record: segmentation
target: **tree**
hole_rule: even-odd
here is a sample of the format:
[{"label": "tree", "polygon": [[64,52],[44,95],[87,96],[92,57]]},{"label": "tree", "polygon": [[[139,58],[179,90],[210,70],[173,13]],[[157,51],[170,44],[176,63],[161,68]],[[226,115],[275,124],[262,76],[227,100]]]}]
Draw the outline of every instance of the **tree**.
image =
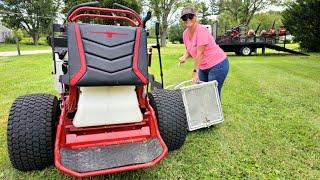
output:
[{"label": "tree", "polygon": [[208,16],[212,15],[212,14],[209,9],[209,8],[205,2],[200,2],[196,0],[185,0],[182,4],[181,2],[181,6],[186,7],[191,7],[195,8],[197,12],[197,16],[198,20],[201,24],[207,24],[211,21],[208,18]]},{"label": "tree", "polygon": [[309,51],[314,52],[319,52],[320,50],[319,41],[320,43],[320,15],[319,11],[320,7],[320,0],[298,0],[288,5],[287,9],[283,13],[283,18],[282,20],[285,27],[294,35],[296,40],[300,42],[300,47]]},{"label": "tree", "polygon": [[226,12],[221,12],[218,17],[218,34],[224,34],[225,32],[225,31],[238,24],[238,22],[236,22],[230,13]]},{"label": "tree", "polygon": [[181,23],[177,23],[171,26],[170,25],[169,32],[169,40],[173,43],[177,42],[182,43],[183,43],[183,37],[182,35],[185,28],[183,24],[180,22]]},{"label": "tree", "polygon": [[220,8],[219,7],[220,1],[218,0],[210,0],[209,3],[210,10],[212,15],[218,15],[220,12]]},{"label": "tree", "polygon": [[[265,12],[257,13],[253,16],[251,22],[248,24],[247,29],[247,30],[251,29],[256,30],[260,23],[260,25],[259,29],[257,33],[258,34],[260,34],[261,30],[267,30],[272,27],[274,20],[275,22],[275,29],[279,29],[283,24],[281,20],[282,14],[281,16],[281,12],[277,12],[269,11],[270,12]],[[238,23],[234,21],[234,20],[230,15],[230,14],[223,12],[225,13],[221,13],[218,18],[218,22],[219,28],[218,27],[219,33],[219,34],[223,34],[226,28],[227,30],[234,26],[238,24]]]},{"label": "tree", "polygon": [[166,46],[167,30],[169,25],[168,22],[170,17],[168,16],[177,10],[177,8],[181,6],[182,1],[180,0],[149,0],[147,4],[149,4],[151,10],[152,9],[154,13],[154,15],[157,19],[157,20],[160,24],[160,30],[161,46],[164,47]]},{"label": "tree", "polygon": [[53,22],[56,16],[57,11],[61,4],[60,0],[39,0],[35,1],[25,0],[3,0],[0,4],[0,11],[3,11],[3,21],[8,27],[13,28],[22,28],[32,37],[34,45],[38,45],[38,41],[41,33],[48,32],[50,27],[49,25]]},{"label": "tree", "polygon": [[281,16],[281,12],[274,12],[270,11],[268,12],[264,12],[255,14],[252,19],[249,25],[248,24],[248,29],[252,29],[255,30],[258,26],[260,24],[259,32],[262,30],[267,30],[272,27],[274,20],[275,22],[275,29],[279,29],[283,24],[281,20],[282,14]]},{"label": "tree", "polygon": [[259,11],[264,9],[270,5],[279,3],[282,1],[272,0],[220,0],[220,10],[228,12],[234,19],[234,20],[240,24],[245,24],[245,25],[249,24],[254,14]]},{"label": "tree", "polygon": [[198,14],[200,23],[203,24],[209,24],[211,22],[207,17],[211,15],[209,11],[209,9],[205,3],[203,2],[201,2],[197,7]]}]

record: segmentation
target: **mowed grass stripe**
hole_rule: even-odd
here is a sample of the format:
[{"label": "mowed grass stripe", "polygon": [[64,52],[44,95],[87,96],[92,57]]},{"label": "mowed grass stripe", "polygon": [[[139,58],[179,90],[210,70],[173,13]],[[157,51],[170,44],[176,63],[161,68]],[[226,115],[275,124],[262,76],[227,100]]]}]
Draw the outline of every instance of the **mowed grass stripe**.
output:
[{"label": "mowed grass stripe", "polygon": [[[318,62],[314,61],[311,60],[305,63],[306,64],[301,65],[300,62],[295,62],[276,64],[268,64],[273,68],[279,69],[281,70],[285,70],[286,72],[296,76],[300,76],[304,78],[307,81],[313,81],[310,83],[320,83],[320,80],[318,76],[320,67],[319,68],[315,67],[311,67],[313,63],[314,64]],[[306,66],[309,65],[311,66]]]},{"label": "mowed grass stripe", "polygon": [[[250,88],[248,89],[253,89],[253,91],[253,92],[257,92],[256,91],[261,89],[258,88],[254,89],[255,88]],[[258,95],[255,97],[256,99],[261,98],[260,95]],[[255,64],[255,62],[250,62],[247,64],[252,63],[249,65]],[[228,86],[226,86],[225,89],[226,92],[228,90],[226,89],[231,89],[226,87]],[[275,107],[274,111],[278,110],[276,108]],[[250,93],[249,95],[251,95],[255,93]],[[249,96],[247,95],[249,94],[245,94],[244,96]],[[234,63],[236,64],[238,62],[240,62],[238,61],[236,62]],[[232,69],[233,65],[232,63],[231,67]],[[227,82],[229,81],[227,80],[226,84],[229,84]],[[240,84],[240,86],[241,88],[241,85],[244,86],[242,85],[244,84]],[[234,88],[230,88],[233,90],[234,90]],[[223,109],[226,111],[226,108]],[[261,67],[262,69],[264,68],[262,67]],[[280,78],[282,76],[281,74]],[[241,95],[240,99],[242,97]],[[267,101],[266,101],[267,103],[269,102]],[[229,76],[228,78],[230,78]],[[252,78],[254,78],[253,76]],[[256,81],[255,83],[257,83]],[[225,102],[224,100],[223,102]]]},{"label": "mowed grass stripe", "polygon": [[1,108],[0,113],[1,121],[3,120],[3,116],[7,114],[8,108],[16,97],[28,93],[44,92],[56,94],[53,85],[53,80],[51,74],[51,63],[49,55],[33,55],[31,56],[10,57],[9,61],[7,56],[4,61],[0,60],[1,84],[0,89],[1,92],[0,103]]},{"label": "mowed grass stripe", "polygon": [[[250,101],[247,101],[246,110],[252,112],[247,114],[241,115],[241,117],[248,115],[247,119],[241,118],[242,123],[237,124],[241,127],[251,136],[248,137],[253,137],[260,134],[255,134],[254,129],[261,131],[265,130],[265,134],[264,134],[258,138],[269,146],[273,146],[273,140],[277,139],[279,142],[276,144],[275,148],[280,147],[287,144],[286,138],[282,139],[283,141],[279,141],[279,139],[279,137],[285,137],[286,133],[283,134],[281,131],[286,128],[291,127],[289,129],[296,131],[296,128],[301,129],[305,129],[307,132],[310,127],[315,130],[309,134],[308,138],[313,136],[318,130],[313,128],[314,124],[307,123],[307,125],[301,126],[301,118],[296,116],[300,113],[294,115],[294,118],[298,118],[298,126],[296,126],[296,122],[292,122],[293,118],[286,118],[287,113],[282,111],[287,109],[282,107],[287,105],[285,101],[280,98],[274,97],[270,94],[256,93],[261,91],[261,87],[256,85],[261,83],[253,79],[252,76],[248,75],[252,71],[245,71],[245,68],[239,67],[237,65],[233,65],[235,70],[233,75],[237,76],[240,83],[234,84],[236,86],[240,86],[244,84],[248,87],[243,92],[239,91],[236,93],[244,93],[244,96],[250,97],[251,100],[256,100],[255,102],[250,104]],[[279,153],[282,155],[276,157],[274,160],[281,159],[287,155]],[[264,117],[259,113],[260,111],[267,112]],[[286,152],[283,148],[277,152]],[[235,123],[239,119],[234,119],[236,120],[231,123]],[[270,135],[270,137],[266,137],[266,133]],[[315,160],[311,158],[311,163]],[[247,144],[250,140],[246,139]],[[253,147],[253,149],[258,149],[257,147]],[[260,104],[264,104],[261,108]],[[251,129],[246,127],[251,126]],[[260,123],[259,121],[265,119]],[[254,144],[258,144],[255,141]],[[288,109],[291,111],[293,109]],[[245,123],[246,125],[242,125]],[[268,101],[273,100],[270,102]]]},{"label": "mowed grass stripe", "polygon": [[[11,167],[8,157],[7,150],[6,136],[7,128],[7,120],[10,107],[15,98],[21,95],[29,93],[45,92],[54,94],[56,93],[53,87],[53,82],[51,74],[51,62],[49,54],[43,54],[39,55],[20,56],[12,57],[0,57],[0,70],[1,76],[0,85],[1,83],[0,89],[1,93],[0,100],[0,136],[1,142],[0,149],[0,161],[1,167]],[[7,179],[19,179],[19,174],[16,178],[16,173],[21,174],[20,180],[24,178],[24,174],[12,169],[8,171],[13,173]],[[8,169],[3,172],[7,175]],[[1,172],[0,174],[0,180],[1,178]]]},{"label": "mowed grass stripe", "polygon": [[[238,75],[240,76],[247,77],[246,80],[248,84],[259,84],[260,88],[256,88],[257,92],[260,91],[262,96],[265,94],[272,97],[276,97],[284,103],[289,104],[293,107],[297,107],[304,108],[301,110],[308,110],[308,106],[311,108],[311,112],[314,111],[313,106],[318,106],[318,103],[320,95],[318,90],[320,89],[319,84],[315,84],[307,81],[305,78],[298,76],[293,75],[285,71],[267,66],[265,66],[262,70],[258,72],[252,71],[245,71],[246,74]],[[306,94],[305,92],[308,88],[311,94]],[[263,77],[266,77],[266,74],[269,75],[265,81]],[[254,80],[253,75],[257,75]],[[261,79],[256,78],[261,76]],[[239,69],[240,72],[243,69]],[[284,79],[282,80],[278,78]]]},{"label": "mowed grass stripe", "polygon": [[[320,78],[317,74],[319,65],[319,54],[314,54],[306,59],[296,56],[262,56],[244,57],[230,56],[230,72],[227,78],[222,94],[222,100],[225,122],[213,127],[189,133],[185,144],[180,150],[171,153],[157,166],[147,169],[97,177],[92,179],[188,179],[237,178],[273,179],[277,178],[310,179],[320,179],[319,123],[319,102],[319,94],[320,88],[318,84]],[[4,64],[0,59],[0,71],[1,77],[7,77],[0,79],[0,85],[6,83],[7,88],[0,86],[0,90],[7,96],[0,96],[1,103],[0,130],[0,142],[6,142],[6,125],[8,109],[16,96],[31,92],[46,92],[56,94],[51,75],[51,54],[17,57],[9,57]],[[165,80],[166,85],[174,84],[191,78],[193,61],[189,60],[178,68],[177,62],[184,49],[183,45],[171,45],[162,49]],[[12,168],[7,157],[6,143],[1,143],[0,148],[0,178],[9,179],[73,179],[61,173],[52,167],[42,171],[23,173]],[[159,79],[158,61],[156,51],[154,50],[151,72]]]}]

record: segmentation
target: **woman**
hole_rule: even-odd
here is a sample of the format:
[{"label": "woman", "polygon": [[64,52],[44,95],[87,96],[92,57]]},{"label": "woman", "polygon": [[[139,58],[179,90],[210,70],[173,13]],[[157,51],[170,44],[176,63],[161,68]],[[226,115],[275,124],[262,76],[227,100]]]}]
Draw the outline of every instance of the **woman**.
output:
[{"label": "woman", "polygon": [[181,18],[187,28],[183,33],[183,39],[185,47],[185,51],[183,55],[179,59],[179,63],[184,63],[189,56],[191,56],[194,58],[194,62],[192,78],[193,82],[199,82],[199,80],[205,82],[217,80],[218,86],[219,95],[221,95],[221,90],[225,79],[228,73],[229,67],[229,62],[226,55],[222,49],[216,44],[214,39],[206,27],[198,24],[197,19],[196,12],[194,8],[187,7],[182,10],[181,14]]}]

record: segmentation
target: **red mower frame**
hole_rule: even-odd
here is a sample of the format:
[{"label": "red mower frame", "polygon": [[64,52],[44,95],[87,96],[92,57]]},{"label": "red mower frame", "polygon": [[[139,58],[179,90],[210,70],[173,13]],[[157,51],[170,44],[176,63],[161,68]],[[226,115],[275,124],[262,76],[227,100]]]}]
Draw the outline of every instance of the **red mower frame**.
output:
[{"label": "red mower frame", "polygon": [[[79,95],[79,90],[75,85],[75,83],[71,83],[69,87],[69,93],[61,94],[62,105],[62,109],[57,128],[54,152],[54,162],[57,168],[63,172],[72,176],[79,177],[86,177],[119,172],[150,167],[154,165],[164,158],[168,152],[168,149],[160,134],[155,113],[148,100],[143,94],[147,81],[143,76],[139,74],[136,63],[134,63],[134,71],[145,85],[141,86],[136,86],[136,91],[140,107],[146,110],[143,116],[143,122],[117,125],[111,125],[95,127],[77,128],[72,125],[72,119],[69,118],[68,115],[75,112],[77,108],[77,103]],[[151,162],[108,169],[82,173],[76,172],[62,165],[60,158],[60,148],[66,147],[69,148],[78,148],[102,146],[107,145],[118,144],[141,141],[146,140],[153,137],[158,138],[163,149],[163,150],[160,156],[159,156]],[[97,18],[119,20],[128,22],[133,26],[138,26],[139,29],[144,27],[143,23],[139,16],[128,10],[102,8],[85,6],[74,10],[67,18],[68,22],[75,22],[81,18]],[[96,14],[90,14],[87,12],[120,14],[126,16],[115,16]]]},{"label": "red mower frame", "polygon": [[[105,174],[120,172],[137,169],[150,167],[161,161],[165,157],[168,152],[168,149],[161,137],[158,128],[156,116],[154,111],[147,100],[141,96],[139,98],[139,103],[141,107],[145,104],[146,110],[143,116],[143,121],[139,123],[116,125],[86,128],[76,128],[72,125],[72,121],[66,116],[69,112],[66,107],[69,101],[67,97],[62,96],[63,101],[62,104],[63,108],[59,120],[56,136],[54,154],[55,152],[54,159],[56,167],[63,172],[72,176],[79,177],[87,177]],[[64,147],[73,148],[78,148],[108,145],[133,142],[145,140],[154,137],[158,138],[163,148],[163,153],[153,161],[145,164],[140,164],[110,169],[84,173],[79,173],[65,167],[61,164],[60,157],[60,148]],[[143,87],[138,87],[138,94],[142,95]]]},{"label": "red mower frame", "polygon": [[[54,95],[42,93],[28,94],[17,97],[12,104],[8,118],[7,138],[9,159],[14,168],[21,171],[28,171],[41,170],[54,164],[63,173],[80,178],[126,171],[150,167],[161,161],[169,152],[181,148],[185,141],[187,134],[187,121],[185,109],[181,93],[173,90],[163,89],[163,78],[159,40],[159,23],[154,24],[157,44],[147,48],[146,40],[148,31],[144,29],[146,22],[152,17],[149,11],[142,21],[134,10],[116,3],[112,4],[121,9],[112,9],[95,7],[100,2],[90,2],[74,6],[68,13],[68,24],[53,24],[49,44],[52,48],[53,72],[55,87],[59,94],[59,98]],[[110,123],[88,126],[75,126],[73,120],[79,117],[83,121],[91,121],[92,118],[108,118],[107,115],[89,114],[85,111],[92,113],[101,113],[101,109],[91,112],[91,108],[97,108],[104,105],[117,106],[122,112],[111,111],[110,113],[121,113],[126,111],[126,105],[120,105],[120,101],[124,99],[117,95],[117,89],[114,94],[110,94],[115,100],[113,104],[104,104],[112,102],[100,102],[96,104],[91,96],[96,94],[84,95],[80,97],[82,87],[106,85],[112,86],[121,85],[131,86],[135,91],[128,100],[133,98],[136,114],[140,119],[129,116],[126,122],[117,124]],[[91,51],[93,55],[108,56],[117,53],[121,58],[123,50],[129,51],[124,53],[129,55],[125,62],[131,65],[119,74],[121,81],[116,80],[114,72],[111,76],[105,73],[101,74],[91,73],[94,78],[86,78],[91,71],[90,66],[95,60],[89,56]],[[91,18],[100,18],[108,20],[106,24],[115,24],[111,20],[117,20],[124,21],[134,28],[120,27],[121,28],[75,23],[83,17],[86,21]],[[151,66],[151,57],[150,48],[158,49],[161,83],[157,82],[152,74],[147,73],[147,68]],[[126,37],[121,37],[117,39],[111,39],[113,35],[118,36],[123,35],[130,32],[129,40],[123,47],[119,47]],[[93,46],[89,46],[84,33],[91,32]],[[100,39],[100,36],[107,36],[100,42],[95,43],[94,38]],[[106,63],[105,69],[111,69],[117,67]],[[91,118],[82,118],[78,113],[83,113]],[[88,105],[90,109],[81,110],[82,105]],[[82,103],[82,97],[91,99]],[[106,81],[99,84],[99,77]],[[107,45],[114,43],[116,48]],[[81,83],[82,79],[90,83]],[[101,59],[110,61],[107,57]],[[118,56],[112,60],[118,60]]]}]

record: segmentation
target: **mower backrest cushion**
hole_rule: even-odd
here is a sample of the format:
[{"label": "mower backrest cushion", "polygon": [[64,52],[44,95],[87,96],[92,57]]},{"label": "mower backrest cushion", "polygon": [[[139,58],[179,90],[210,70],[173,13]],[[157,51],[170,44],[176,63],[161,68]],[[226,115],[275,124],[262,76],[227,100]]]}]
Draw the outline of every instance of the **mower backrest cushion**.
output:
[{"label": "mower backrest cushion", "polygon": [[69,23],[67,28],[68,32],[68,57],[69,61],[68,72],[62,79],[63,82],[67,84],[79,86],[105,86],[128,85],[142,85],[147,84],[147,41],[146,32],[144,29],[136,27],[117,26],[90,24]]}]

